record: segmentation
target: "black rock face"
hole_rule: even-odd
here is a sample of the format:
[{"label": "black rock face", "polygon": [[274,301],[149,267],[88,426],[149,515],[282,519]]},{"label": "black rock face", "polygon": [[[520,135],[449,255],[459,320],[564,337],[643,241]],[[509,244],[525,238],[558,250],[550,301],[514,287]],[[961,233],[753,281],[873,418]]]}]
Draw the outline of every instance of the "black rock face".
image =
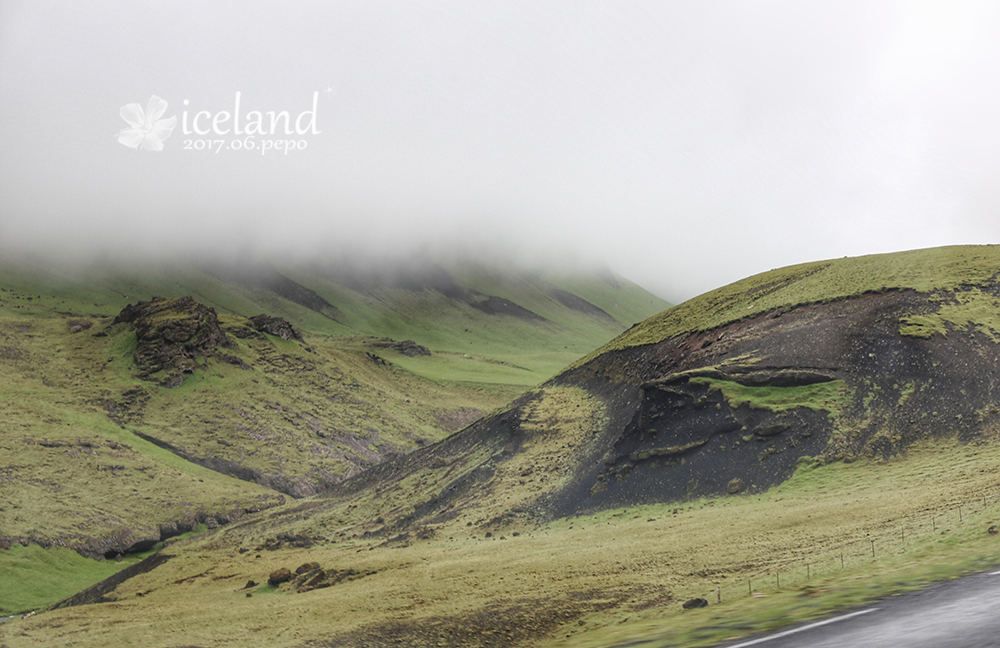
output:
[{"label": "black rock face", "polygon": [[[1000,423],[1000,342],[972,328],[924,337],[903,335],[901,325],[909,316],[935,308],[935,300],[914,291],[889,291],[758,315],[708,331],[694,332],[651,345],[608,353],[553,380],[554,384],[581,387],[606,402],[609,423],[603,434],[603,453],[581,458],[574,477],[547,502],[552,512],[559,516],[582,510],[765,490],[789,478],[803,462],[822,463],[868,457],[887,459],[923,439],[956,435],[965,443],[980,438]],[[826,393],[838,395],[829,401],[814,395]]]}]

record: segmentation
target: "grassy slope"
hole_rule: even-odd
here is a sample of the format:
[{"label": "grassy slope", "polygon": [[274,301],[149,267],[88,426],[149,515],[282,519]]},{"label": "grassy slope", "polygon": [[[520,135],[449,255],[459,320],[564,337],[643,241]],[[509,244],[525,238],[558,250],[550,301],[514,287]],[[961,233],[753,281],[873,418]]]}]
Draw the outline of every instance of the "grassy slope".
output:
[{"label": "grassy slope", "polygon": [[[45,613],[0,629],[0,637],[12,647],[54,644],[71,637],[85,645],[117,646],[160,636],[169,630],[180,643],[237,645],[250,629],[271,646],[292,646],[340,635],[340,645],[359,645],[373,637],[400,638],[410,645],[476,645],[488,634],[501,641],[530,646],[539,635],[566,645],[611,646],[632,639],[653,646],[703,645],[780,623],[792,614],[809,617],[1000,557],[984,529],[1000,519],[996,503],[1000,454],[994,435],[976,446],[948,443],[912,449],[907,457],[885,462],[805,466],[791,481],[764,494],[605,512],[536,527],[515,515],[496,520],[560,480],[559,463],[568,460],[601,414],[599,405],[572,389],[548,388],[527,411],[525,429],[536,431],[521,458],[500,465],[484,487],[459,501],[460,515],[395,542],[365,540],[365,532],[379,529],[379,518],[403,515],[454,477],[453,472],[483,462],[496,448],[470,448],[469,455],[412,473],[403,483],[363,491],[350,501],[300,503],[272,511],[192,545],[176,548],[170,564],[119,587],[117,603]],[[744,313],[901,286],[940,293],[942,308],[934,316],[961,328],[963,320],[991,331],[996,309],[989,295],[974,295],[975,312],[955,307],[948,290],[993,276],[1000,264],[995,248],[948,248],[902,254],[887,280],[873,280],[875,270],[888,268],[892,257],[865,257],[853,271],[848,263],[808,264],[746,280],[683,305],[621,336],[610,348],[645,344],[683,332],[682,323],[704,329],[743,317]],[[806,584],[803,577],[764,600],[734,596],[746,577],[770,579],[774,571],[833,561],[846,541],[870,537],[896,549],[869,562],[861,550],[845,570],[821,570]],[[259,583],[272,570],[314,561],[329,569],[371,570],[375,574],[302,595],[284,588],[258,588],[251,599],[240,588],[250,577]],[[288,530],[327,537],[318,549],[254,553],[263,539]],[[679,615],[679,602],[729,584],[724,607]],[[969,505],[963,522],[948,516],[961,504]],[[937,513],[941,526],[929,532],[924,520]],[[913,533],[908,542],[891,545],[902,529]],[[105,621],[98,628],[91,624],[96,613]],[[942,572],[918,564],[945,565]],[[970,509],[985,496],[986,506]]]},{"label": "grassy slope", "polygon": [[[964,284],[981,283],[1000,272],[1000,246],[953,246],[932,249],[814,262],[774,270],[741,280],[692,299],[649,319],[634,327],[588,357],[593,357],[605,351],[654,343],[692,331],[703,331],[767,311],[804,304],[835,300],[868,292],[895,289],[911,289],[923,292],[956,290]],[[984,296],[978,305],[994,327],[1000,325],[995,300]],[[952,317],[961,320],[956,312]]]},{"label": "grassy slope", "polygon": [[[122,646],[148,643],[168,634],[176,644],[240,646],[250,630],[261,645],[293,647],[320,640],[352,647],[374,639],[416,646],[481,645],[485,636],[504,645],[614,646],[630,640],[652,647],[704,645],[780,624],[789,614],[804,619],[1000,559],[1000,553],[984,529],[998,520],[996,446],[970,447],[947,443],[914,451],[908,459],[876,464],[863,462],[806,469],[792,481],[765,494],[600,512],[538,527],[511,525],[488,536],[474,514],[438,527],[425,539],[383,544],[358,538],[331,540],[311,550],[254,551],[264,539],[289,528],[306,534],[316,529],[312,510],[267,513],[255,523],[226,529],[209,538],[167,550],[175,556],[164,566],[125,583],[115,591],[116,603],[59,610],[0,626],[0,639],[11,648],[60,644],[72,639],[78,646]],[[290,586],[241,589],[249,579],[262,583],[273,570],[307,563],[374,574],[299,595]],[[849,548],[844,570],[837,559],[846,540],[877,539],[879,557],[866,557],[867,545]],[[681,614],[680,602],[695,596],[712,596],[709,609]],[[346,504],[326,521],[358,522],[365,514]],[[745,597],[747,576],[767,598]],[[786,570],[781,590],[773,587],[773,570]],[[920,527],[931,514],[938,514],[935,532]],[[725,604],[714,606],[715,586],[722,586]],[[890,544],[907,525],[907,543]],[[954,514],[955,504],[967,504],[962,522]],[[794,574],[812,562],[812,578]]]},{"label": "grassy slope", "polygon": [[[345,350],[335,338],[313,337],[311,354],[298,344],[274,338],[253,345],[241,339],[235,352],[259,368],[249,372],[224,363],[212,363],[172,390],[134,379],[130,355],[135,335],[123,330],[100,339],[92,334],[104,327],[99,321],[88,331],[73,333],[68,324],[82,318],[27,316],[0,318],[0,458],[0,536],[58,542],[73,546],[91,537],[112,537],[126,530],[138,537],[158,534],[158,526],[201,513],[213,515],[277,504],[283,497],[271,490],[196,465],[136,435],[140,433],[161,439],[201,457],[223,456],[226,443],[242,451],[241,465],[294,482],[300,477],[336,478],[357,471],[357,467],[440,438],[516,395],[516,388],[499,385],[438,384],[395,367],[375,364],[359,350]],[[36,594],[24,599],[15,588],[0,587],[0,610],[17,611],[24,601],[38,601]],[[276,360],[297,359],[313,368],[269,366],[256,356],[262,352]],[[123,395],[140,389],[149,399],[138,411],[131,411]],[[77,576],[66,576],[67,583],[108,574],[83,563]],[[26,558],[0,551],[0,570],[23,563]],[[125,428],[109,419],[104,403],[117,403]],[[49,593],[48,603],[64,594],[63,587]],[[46,307],[36,296],[29,302],[35,310]],[[3,300],[15,307],[27,299]],[[39,569],[63,563],[41,561]]]},{"label": "grassy slope", "polygon": [[[109,560],[99,561],[86,558],[75,551],[62,547],[43,548],[34,544],[23,546],[17,543],[4,553],[3,567],[0,571],[0,591],[4,592],[3,603],[5,607],[0,609],[0,617],[9,612],[22,612],[39,609],[57,600],[67,598],[80,591],[115,574],[124,568],[134,565],[163,548],[162,542],[149,551],[125,556],[119,561]],[[171,540],[176,542],[208,531],[206,525],[199,525],[195,530],[178,536]]]},{"label": "grassy slope", "polygon": [[[237,645],[250,629],[271,646],[296,646],[313,639],[343,638],[340,645],[359,645],[373,637],[400,638],[410,645],[478,645],[487,634],[520,646],[566,638],[567,645],[611,646],[633,638],[655,646],[702,645],[779,623],[791,612],[810,617],[839,606],[915,585],[935,575],[968,568],[981,558],[1000,559],[983,530],[1000,519],[994,498],[998,488],[996,429],[976,446],[946,442],[912,449],[907,457],[888,461],[816,466],[806,463],[794,479],[767,493],[603,512],[538,526],[515,513],[564,477],[563,470],[602,419],[601,405],[578,389],[549,387],[524,409],[522,429],[529,434],[521,454],[505,462],[488,461],[501,448],[481,445],[411,473],[403,482],[366,489],[341,501],[308,501],[272,510],[196,544],[171,550],[178,556],[165,566],[120,587],[118,603],[47,613],[0,630],[10,647],[56,643],[70,636],[86,645],[121,645],[183,626],[178,643]],[[996,266],[993,247],[900,254],[909,287],[932,290],[990,277]],[[455,501],[456,518],[427,525],[396,541],[366,540],[366,534],[413,510],[462,472],[484,463],[492,470],[481,485]],[[834,561],[846,541],[870,537],[895,549],[868,563],[862,550],[848,560],[845,570],[818,570],[807,585],[803,578],[764,600],[737,597],[746,577],[769,580],[775,571]],[[275,569],[314,561],[328,568],[375,571],[373,575],[300,595],[284,588],[258,588],[250,599],[239,589],[249,578],[259,582]],[[327,538],[318,549],[254,553],[261,541],[288,530]],[[717,585],[725,589],[725,606],[679,616],[679,602],[694,596],[710,596]],[[715,321],[734,319],[742,289],[726,291]],[[847,295],[866,285],[844,266],[837,276]],[[772,396],[719,385],[728,398],[773,401]],[[990,505],[966,511],[965,523],[951,518],[956,505],[976,502],[986,496]],[[809,290],[780,297],[782,304],[811,301]],[[914,268],[927,263],[930,281],[918,281]],[[920,569],[917,563],[946,564],[944,572]],[[941,515],[934,533],[925,528],[928,515]],[[91,623],[94,613],[109,621],[96,629]],[[909,541],[892,546],[902,527]],[[964,311],[955,310],[948,321],[957,322]],[[324,614],[329,609],[348,611],[343,615]]]},{"label": "grassy slope", "polygon": [[[194,269],[121,270],[110,267],[81,273],[7,262],[0,264],[0,404],[2,415],[0,480],[9,485],[0,497],[0,535],[72,543],[76,537],[106,536],[124,528],[155,535],[156,525],[199,513],[213,514],[276,503],[274,492],[199,467],[135,435],[135,431],[161,439],[201,457],[224,456],[223,444],[240,444],[242,464],[266,474],[346,476],[357,469],[358,462],[337,461],[339,457],[361,457],[361,465],[445,436],[555,372],[569,360],[621,329],[621,325],[587,320],[542,297],[544,281],[506,288],[503,277],[488,286],[510,298],[528,302],[555,323],[530,325],[511,317],[492,317],[436,294],[387,289],[375,297],[351,291],[309,273],[287,273],[338,303],[345,317],[368,335],[391,335],[440,345],[432,357],[412,358],[375,345],[352,329],[261,288],[237,283]],[[184,294],[214,306],[229,324],[262,311],[290,319],[308,332],[310,349],[272,337],[263,345],[239,340],[234,353],[263,371],[248,372],[224,363],[209,363],[177,389],[167,390],[133,378],[134,336],[121,326],[104,339],[94,337],[124,305],[155,296]],[[620,290],[577,278],[601,307],[624,318],[650,314],[666,304],[624,281]],[[11,553],[0,553],[1,569],[37,560],[38,570],[69,569],[63,559]],[[78,585],[117,568],[79,559],[63,580]],[[15,611],[47,599],[41,593],[14,597],[15,588],[0,587],[0,610]],[[114,402],[124,429],[108,419],[106,405]],[[138,389],[146,399],[137,405],[123,396]],[[379,366],[365,352],[372,351],[394,363]],[[75,334],[69,327],[81,323],[92,328]],[[63,596],[60,587],[47,598]],[[328,439],[318,443],[317,430]]]}]

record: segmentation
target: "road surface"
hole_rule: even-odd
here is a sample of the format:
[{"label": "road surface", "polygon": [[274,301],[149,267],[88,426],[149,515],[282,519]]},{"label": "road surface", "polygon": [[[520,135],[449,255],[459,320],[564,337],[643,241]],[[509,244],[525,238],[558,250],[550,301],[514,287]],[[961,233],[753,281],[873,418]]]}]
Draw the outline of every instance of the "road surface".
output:
[{"label": "road surface", "polygon": [[1000,570],[989,571],[935,585],[926,589],[888,598],[822,621],[802,624],[779,632],[720,644],[717,648],[981,648],[1000,647]]}]

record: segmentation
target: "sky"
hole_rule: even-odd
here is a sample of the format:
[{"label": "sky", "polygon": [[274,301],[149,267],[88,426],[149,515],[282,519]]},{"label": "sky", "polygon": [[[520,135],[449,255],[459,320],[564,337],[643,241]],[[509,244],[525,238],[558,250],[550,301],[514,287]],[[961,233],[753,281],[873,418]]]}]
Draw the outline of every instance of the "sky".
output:
[{"label": "sky", "polygon": [[351,254],[380,259],[422,251],[606,266],[676,303],[752,274],[795,263],[944,245],[1000,243],[1000,2],[863,2],[495,0],[195,2],[0,0],[0,250],[70,259],[169,256],[192,252],[229,257],[329,258]]}]

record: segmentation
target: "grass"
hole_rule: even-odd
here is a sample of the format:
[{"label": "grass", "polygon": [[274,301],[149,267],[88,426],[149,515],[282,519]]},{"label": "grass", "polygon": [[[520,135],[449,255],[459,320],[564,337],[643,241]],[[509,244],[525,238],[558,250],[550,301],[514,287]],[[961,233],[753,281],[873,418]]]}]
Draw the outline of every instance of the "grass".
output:
[{"label": "grass", "polygon": [[[256,363],[258,371],[245,371],[228,364],[211,362],[172,391],[133,378],[135,335],[126,329],[95,338],[105,322],[77,334],[70,331],[66,318],[33,316],[29,318],[0,318],[0,417],[0,534],[7,537],[63,542],[68,546],[129,531],[140,537],[157,533],[157,526],[202,513],[211,515],[276,504],[282,496],[266,488],[199,466],[138,436],[142,433],[171,443],[198,457],[226,457],[247,467],[295,481],[322,471],[332,478],[358,469],[357,452],[366,463],[443,437],[480,414],[505,403],[517,393],[506,386],[439,384],[393,366],[379,366],[333,337],[311,338],[312,350],[275,338],[254,345],[242,340],[232,352]],[[62,598],[66,588],[53,588],[46,597],[41,593],[50,581],[39,579],[41,586],[24,603],[20,589],[0,587],[0,609],[17,610]],[[95,579],[111,566],[98,567],[82,557],[74,562],[61,559],[68,588]],[[15,565],[19,572],[35,560],[43,573],[49,566],[36,546],[32,553],[18,556],[0,550],[0,569]],[[145,396],[132,405],[125,395],[136,390]],[[107,407],[113,405],[121,427],[109,418]]]},{"label": "grass", "polygon": [[689,382],[706,386],[711,391],[721,392],[727,403],[733,410],[744,404],[754,409],[763,409],[776,412],[787,411],[802,407],[816,411],[825,411],[835,414],[841,412],[848,400],[848,387],[844,381],[837,380],[813,384],[787,387],[763,386],[744,386],[735,382],[704,377],[692,377]]},{"label": "grass", "polygon": [[70,596],[114,574],[138,560],[133,558],[121,561],[99,561],[82,557],[75,550],[59,547],[44,549],[34,543],[27,546],[16,544],[9,549],[0,553],[0,592],[4,592],[0,606],[0,616],[29,612]]},{"label": "grass", "polygon": [[[498,436],[442,446],[454,453],[417,466],[401,481],[372,481],[360,491],[288,503],[204,537],[165,549],[172,557],[165,565],[119,586],[114,603],[48,612],[0,627],[0,643],[10,648],[68,643],[110,647],[148,644],[169,633],[178,645],[240,645],[250,631],[265,645],[290,647],[320,641],[355,647],[377,641],[417,646],[482,644],[612,646],[624,642],[654,645],[704,645],[862,602],[1000,558],[984,530],[1000,518],[1000,447],[941,441],[914,446],[904,458],[823,465],[805,459],[791,480],[767,492],[634,507],[539,523],[538,503],[569,479],[581,456],[591,457],[606,415],[601,402],[572,387],[535,389],[520,410],[517,443]],[[286,462],[309,469],[308,430],[317,411],[330,412],[353,437],[379,450],[394,442],[372,430],[421,429],[437,414],[427,401],[445,402],[495,372],[508,378],[542,367],[535,351],[548,334],[517,321],[479,333],[427,360],[386,357],[407,367],[380,364],[364,355],[373,349],[370,338],[339,339],[311,333],[311,353],[271,341],[272,347],[241,344],[240,357],[268,364],[273,371],[251,376],[232,367],[213,367],[146,405],[142,425],[185,445],[230,428],[254,439],[252,459],[264,468]],[[971,293],[965,284],[994,277],[997,259],[995,248],[945,248],[899,255],[809,264],[758,276],[694,300],[631,330],[603,350],[633,346],[774,309],[897,287],[938,293],[938,310],[900,324],[919,327],[975,328],[990,335],[990,297]],[[714,380],[727,401],[775,410],[804,405],[836,414],[846,397],[844,385],[835,382],[801,388],[749,388]],[[290,586],[244,590],[246,581],[265,582],[272,570],[310,563],[368,575],[300,595]],[[374,330],[393,331],[411,318],[422,337],[432,340],[447,329],[419,322],[429,314],[386,290],[379,297],[395,305]],[[24,401],[51,396],[55,408],[66,385],[86,385],[82,377],[45,370]],[[260,550],[264,540],[289,531],[317,538],[313,549]],[[721,591],[724,604],[681,614],[681,601]],[[497,360],[493,350],[519,336],[525,337],[525,358]],[[433,308],[462,324],[480,316],[441,301]],[[546,294],[521,288],[524,307],[542,310]],[[344,318],[361,316],[371,294],[343,307]],[[135,384],[114,360],[106,369],[122,386]],[[336,286],[316,278],[308,288],[331,299]],[[446,495],[444,489],[464,475],[469,489]],[[475,283],[486,294],[501,292],[488,276]],[[747,580],[767,597],[751,599],[742,592]],[[225,396],[244,395],[234,414]],[[16,334],[24,320],[11,315],[9,330]],[[986,497],[983,508],[954,512]],[[877,541],[877,557],[866,554],[870,539]],[[378,417],[367,430],[361,416]],[[322,366],[323,379],[306,365]],[[279,454],[279,439],[292,440]],[[17,337],[18,350],[31,347]],[[407,526],[420,511],[430,512]]]},{"label": "grass", "polygon": [[[163,548],[163,543],[158,543],[151,551],[125,556],[120,561],[87,559],[74,550],[63,547],[44,549],[36,544],[15,544],[0,554],[0,616],[21,614],[40,609],[55,602],[69,597],[93,585],[142,560]],[[194,531],[182,534],[170,540],[175,542],[196,536],[207,531],[207,527],[201,523]]]},{"label": "grass", "polygon": [[940,317],[914,315],[903,318],[900,322],[900,327],[899,331],[901,335],[906,336],[926,339],[935,334],[946,335],[947,330],[943,322]]},{"label": "grass", "polygon": [[[693,331],[703,331],[759,314],[779,309],[846,298],[869,292],[908,289],[929,293],[957,291],[968,285],[985,283],[997,274],[1000,263],[1000,246],[951,246],[938,248],[807,263],[774,270],[744,279],[701,295],[648,319],[619,336],[607,345],[577,362],[581,364],[603,352],[654,343]],[[993,329],[996,310],[985,312]],[[976,304],[984,304],[980,297]]]},{"label": "grass", "polygon": [[[547,378],[576,357],[612,337],[628,323],[668,306],[631,283],[572,277],[568,280],[621,322],[586,317],[552,300],[553,283],[511,272],[491,273],[474,264],[452,269],[457,280],[520,303],[547,319],[535,322],[487,314],[434,291],[413,292],[387,286],[373,292],[354,290],[307,268],[284,268],[286,276],[338,305],[341,321],[335,321],[254,283],[188,266],[62,268],[45,262],[5,259],[0,262],[0,529],[4,537],[54,541],[68,546],[121,533],[155,534],[157,526],[199,513],[214,514],[275,504],[280,497],[271,490],[206,469],[141,437],[150,436],[200,460],[227,461],[260,474],[262,481],[305,495],[382,460],[447,436]],[[225,350],[255,367],[250,372],[223,362],[206,360],[174,390],[135,379],[136,336],[127,326],[107,327],[124,305],[157,296],[189,295],[217,310],[224,328],[231,332],[262,311],[288,319],[307,333],[306,345],[267,336],[265,340],[235,339],[235,348]],[[412,339],[434,346],[433,356],[412,358],[373,345],[373,335]],[[97,568],[83,559],[63,562],[66,583],[91,582]],[[35,549],[23,556],[0,552],[0,563],[10,558],[21,572],[32,561],[45,571],[45,553]],[[0,589],[0,609],[22,608],[11,588]],[[62,597],[63,589],[54,588],[47,601]],[[31,606],[46,599],[38,593]],[[368,352],[389,362],[377,363]]]},{"label": "grass", "polygon": [[[945,440],[923,445],[892,461],[803,465],[791,480],[766,493],[643,506],[582,515],[539,525],[520,515],[541,477],[558,480],[564,445],[583,443],[600,410],[574,389],[545,390],[526,414],[527,428],[538,432],[527,440],[524,461],[516,466],[496,465],[497,471],[470,506],[457,502],[454,518],[423,525],[424,533],[392,542],[363,535],[410,511],[424,494],[439,492],[455,462],[414,475],[397,489],[364,491],[341,502],[302,501],[164,551],[174,555],[166,565],[119,586],[115,603],[49,612],[0,627],[0,639],[11,648],[58,644],[71,638],[81,646],[138,646],[170,631],[173,642],[200,645],[239,645],[249,630],[270,647],[297,646],[315,639],[352,647],[376,640],[417,646],[482,644],[486,638],[515,645],[604,647],[626,642],[652,646],[704,645],[820,615],[1000,561],[1000,546],[984,530],[1000,518],[1000,448]],[[310,561],[329,569],[354,569],[375,574],[300,595],[287,585],[248,599],[242,587],[250,579],[259,583],[280,566],[293,569]],[[327,538],[314,548],[260,551],[255,548],[281,530]],[[551,418],[580,433],[576,440],[548,437]],[[709,609],[681,613],[680,603],[697,595],[710,599]],[[747,597],[747,578],[764,598]],[[871,558],[868,539],[876,539],[877,558]],[[723,604],[716,605],[716,587],[721,587]],[[774,572],[781,572],[781,587],[775,586]]]},{"label": "grass", "polygon": [[[523,320],[509,315],[486,315],[461,299],[427,288],[406,290],[389,284],[360,287],[305,264],[276,263],[282,275],[335,306],[340,313],[336,321],[251,281],[252,275],[231,268],[214,274],[195,265],[165,264],[136,267],[99,266],[66,268],[40,262],[7,260],[0,263],[0,315],[19,318],[50,317],[55,313],[70,317],[114,317],[125,305],[157,296],[173,297],[188,295],[220,312],[248,317],[264,312],[284,318],[314,335],[345,337],[358,335],[415,340],[435,351],[459,357],[469,356],[494,365],[497,371],[464,363],[403,362],[407,368],[435,380],[455,380],[530,386],[542,382],[575,359],[610,340],[628,326],[671,305],[614,274],[585,272],[563,276],[510,269],[497,270],[482,264],[466,262],[442,263],[457,287],[507,299],[541,316],[541,320]],[[591,316],[563,305],[553,295],[555,290],[567,290],[605,311],[611,318]],[[519,366],[519,371],[503,371],[504,364]]]}]

